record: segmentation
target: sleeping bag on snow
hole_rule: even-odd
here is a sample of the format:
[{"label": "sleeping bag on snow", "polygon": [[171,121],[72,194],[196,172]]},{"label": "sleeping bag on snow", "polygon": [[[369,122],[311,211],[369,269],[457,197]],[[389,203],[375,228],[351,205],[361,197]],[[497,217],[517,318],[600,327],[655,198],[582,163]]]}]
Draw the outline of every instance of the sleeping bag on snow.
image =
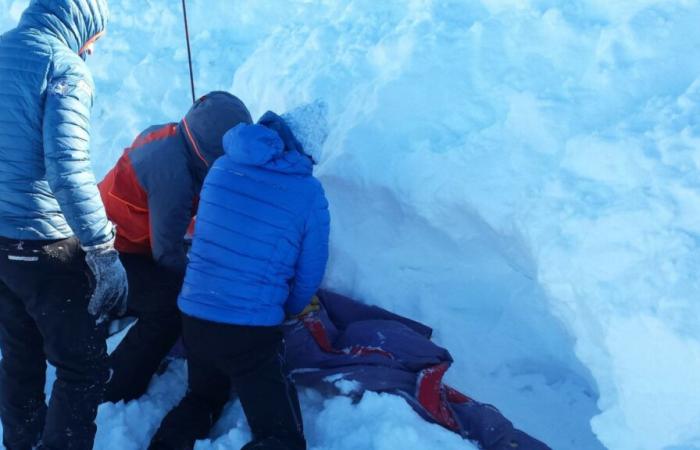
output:
[{"label": "sleeping bag on snow", "polygon": [[453,361],[449,352],[430,341],[433,330],[426,326],[374,306],[369,306],[340,295],[325,291],[318,293],[321,303],[320,310],[305,316],[302,320],[289,322],[284,325],[288,365],[294,380],[298,385],[314,388],[330,394],[348,394],[339,390],[336,383],[340,380],[351,381],[356,388],[350,395],[359,399],[365,391],[383,392],[401,396],[423,417],[477,443],[485,450],[547,450],[548,446],[517,429],[493,406],[477,402],[443,383],[443,377]]}]

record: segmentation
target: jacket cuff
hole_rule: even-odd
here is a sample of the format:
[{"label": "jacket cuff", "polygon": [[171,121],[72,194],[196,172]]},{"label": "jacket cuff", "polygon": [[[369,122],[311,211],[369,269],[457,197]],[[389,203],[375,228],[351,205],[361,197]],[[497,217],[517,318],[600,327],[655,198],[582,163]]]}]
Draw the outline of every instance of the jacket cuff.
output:
[{"label": "jacket cuff", "polygon": [[116,227],[110,222],[109,222],[111,230],[108,235],[107,239],[100,243],[95,244],[87,246],[80,245],[84,252],[108,250],[114,248],[114,244],[116,239]]},{"label": "jacket cuff", "polygon": [[302,312],[311,301],[312,297],[311,297],[306,301],[302,298],[293,295],[289,297],[289,298],[285,305],[285,310],[286,314],[292,316],[297,315]]}]

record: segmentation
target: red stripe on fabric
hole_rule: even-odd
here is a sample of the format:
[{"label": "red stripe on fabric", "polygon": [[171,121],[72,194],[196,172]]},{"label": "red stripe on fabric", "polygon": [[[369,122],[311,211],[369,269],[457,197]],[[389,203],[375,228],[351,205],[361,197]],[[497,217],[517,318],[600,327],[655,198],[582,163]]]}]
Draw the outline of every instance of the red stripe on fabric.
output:
[{"label": "red stripe on fabric", "polygon": [[459,404],[463,404],[473,402],[473,400],[469,397],[453,388],[449,386],[445,385],[445,389],[447,401],[451,403]]},{"label": "red stripe on fabric", "polygon": [[352,347],[344,350],[343,353],[350,354],[354,356],[361,356],[378,355],[386,357],[390,359],[394,359],[394,355],[380,348],[375,347],[357,346]]},{"label": "red stripe on fabric", "polygon": [[336,354],[343,354],[355,356],[361,356],[378,355],[392,359],[396,359],[393,354],[378,347],[362,346],[358,345],[343,349],[335,349],[321,320],[315,317],[313,313],[306,316],[302,321],[305,326],[321,349],[326,352]]},{"label": "red stripe on fabric", "polygon": [[419,377],[417,392],[416,397],[421,405],[433,418],[437,422],[443,426],[453,431],[459,430],[459,425],[455,418],[446,401],[444,396],[442,380],[450,365],[447,362],[439,365],[423,370]]},{"label": "red stripe on fabric", "polygon": [[189,125],[185,117],[183,121],[184,126],[187,136],[191,143],[194,148],[195,152],[199,158],[203,161],[206,167],[210,167],[208,163],[204,157],[199,147],[190,130]]},{"label": "red stripe on fabric", "polygon": [[309,316],[303,319],[303,323],[321,349],[329,353],[339,353],[333,346],[325,328],[320,320]]}]

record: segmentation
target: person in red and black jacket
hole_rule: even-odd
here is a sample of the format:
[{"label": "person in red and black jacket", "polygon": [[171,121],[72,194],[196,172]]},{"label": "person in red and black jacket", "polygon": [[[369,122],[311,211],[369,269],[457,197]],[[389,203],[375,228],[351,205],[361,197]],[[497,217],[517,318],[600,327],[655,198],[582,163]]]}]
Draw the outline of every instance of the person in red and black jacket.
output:
[{"label": "person in red and black jacket", "polygon": [[112,374],[104,400],[114,402],[138,398],[145,392],[152,376],[181,333],[180,315],[176,304],[187,262],[186,246],[184,238],[196,212],[202,183],[213,162],[224,153],[222,140],[225,133],[239,123],[252,124],[252,117],[243,102],[229,93],[217,91],[205,95],[196,102],[181,122],[150,127],[139,135],[98,186],[109,218],[116,226],[116,242],[130,285],[127,316],[136,316],[137,321],[110,357]]}]

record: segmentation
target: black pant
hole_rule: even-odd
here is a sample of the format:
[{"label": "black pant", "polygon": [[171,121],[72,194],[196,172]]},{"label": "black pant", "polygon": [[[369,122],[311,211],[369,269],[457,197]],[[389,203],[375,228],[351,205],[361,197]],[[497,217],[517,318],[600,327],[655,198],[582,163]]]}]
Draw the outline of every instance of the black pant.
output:
[{"label": "black pant", "polygon": [[300,409],[296,389],[284,370],[284,342],[280,327],[250,327],[229,325],[203,321],[183,314],[183,337],[188,356],[188,390],[184,399],[164,420],[152,441],[150,449],[191,450],[196,440],[205,438],[228,400],[232,387],[237,391],[254,438],[244,449],[287,450],[302,450],[306,448]]},{"label": "black pant", "polygon": [[177,299],[182,283],[182,276],[156,265],[150,256],[129,254],[122,254],[120,258],[127,272],[129,290],[127,315],[137,317],[137,322],[127,333],[123,340],[110,356],[109,360],[112,376],[108,384],[105,400],[113,402],[134,400],[144,394],[153,375],[180,335],[181,331],[180,314],[177,305]]},{"label": "black pant", "polygon": [[[96,318],[87,312],[87,306],[92,290],[84,255],[75,238],[57,241],[16,241],[0,238],[0,347],[2,354],[0,365],[0,415],[3,426],[3,442],[7,449],[31,449],[41,437],[43,449],[92,449],[96,428],[94,421],[108,375],[106,345],[106,326],[96,324]],[[56,369],[57,380],[54,384],[48,409],[45,403],[44,389],[47,359]]]}]

